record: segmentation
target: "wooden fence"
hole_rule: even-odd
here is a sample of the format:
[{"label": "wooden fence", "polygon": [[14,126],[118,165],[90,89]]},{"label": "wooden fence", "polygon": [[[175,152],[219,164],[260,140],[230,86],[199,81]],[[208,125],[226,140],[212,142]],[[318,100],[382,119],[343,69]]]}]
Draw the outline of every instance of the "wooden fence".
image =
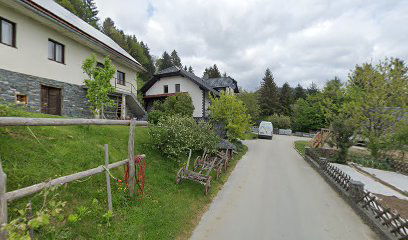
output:
[{"label": "wooden fence", "polygon": [[[136,182],[135,175],[135,165],[134,161],[128,161],[134,159],[134,150],[135,128],[137,126],[146,126],[149,124],[145,121],[127,120],[84,119],[72,119],[50,118],[30,118],[8,117],[0,117],[0,127],[13,126],[61,126],[84,125],[118,125],[129,126],[128,153],[128,158],[121,161],[109,164],[109,154],[108,145],[105,143],[105,164],[98,167],[47,181],[9,192],[6,191],[7,176],[2,167],[1,162],[0,163],[0,226],[7,224],[8,212],[7,206],[9,202],[39,192],[44,189],[52,186],[61,185],[77,180],[81,179],[104,172],[106,173],[108,200],[108,206],[109,210],[112,210],[112,202],[110,182],[110,177],[107,170],[119,167],[128,164],[129,168],[129,194],[133,197]],[[5,233],[0,234],[0,239],[5,239]]]},{"label": "wooden fence", "polygon": [[375,195],[364,188],[364,184],[357,181],[353,181],[349,175],[343,172],[338,168],[332,164],[325,158],[321,158],[310,147],[305,149],[306,158],[312,159],[318,165],[320,170],[335,183],[337,187],[341,188],[357,207],[362,209],[373,221],[377,221],[378,225],[384,227],[391,235],[395,239],[402,240],[408,239],[408,219],[402,218],[397,211],[383,206]]}]

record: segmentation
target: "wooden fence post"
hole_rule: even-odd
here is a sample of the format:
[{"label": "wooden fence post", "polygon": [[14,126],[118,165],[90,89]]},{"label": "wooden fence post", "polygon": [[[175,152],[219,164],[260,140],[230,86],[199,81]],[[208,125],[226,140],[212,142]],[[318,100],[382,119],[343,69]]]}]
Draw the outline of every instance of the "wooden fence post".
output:
[{"label": "wooden fence post", "polygon": [[[6,191],[6,187],[7,175],[4,173],[1,162],[0,160],[0,227],[5,226],[3,225],[7,224],[8,217],[7,208],[7,199],[5,195]],[[0,232],[0,239],[6,239],[6,233],[4,232]]]},{"label": "wooden fence post", "polygon": [[134,153],[134,142],[135,134],[136,120],[134,119],[132,119],[130,123],[129,137],[128,144],[128,149],[129,169],[129,192],[131,197],[133,197],[135,193],[135,183],[136,185],[135,172]]},{"label": "wooden fence post", "polygon": [[113,211],[112,201],[111,184],[110,179],[110,175],[108,171],[109,159],[109,151],[108,144],[106,144],[104,145],[105,149],[105,165],[106,171],[105,169],[106,179],[107,186],[108,204],[108,209],[109,211]]}]

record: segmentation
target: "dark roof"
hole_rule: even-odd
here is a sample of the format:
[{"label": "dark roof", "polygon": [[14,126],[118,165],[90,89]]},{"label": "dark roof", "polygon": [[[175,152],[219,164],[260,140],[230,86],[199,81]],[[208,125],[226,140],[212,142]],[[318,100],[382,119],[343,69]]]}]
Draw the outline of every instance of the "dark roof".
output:
[{"label": "dark roof", "polygon": [[233,89],[234,91],[234,92],[238,93],[239,91],[237,83],[237,81],[232,78],[228,76],[228,77],[213,78],[209,78],[204,80],[207,84],[214,88],[224,88],[228,87]]},{"label": "dark roof", "polygon": [[173,66],[166,69],[160,71],[154,74],[151,80],[144,85],[140,90],[142,93],[146,93],[160,78],[174,76],[181,76],[185,77],[189,79],[198,85],[202,88],[213,93],[214,94],[218,96],[219,92],[214,89],[202,79],[194,74],[179,68],[175,66]]}]

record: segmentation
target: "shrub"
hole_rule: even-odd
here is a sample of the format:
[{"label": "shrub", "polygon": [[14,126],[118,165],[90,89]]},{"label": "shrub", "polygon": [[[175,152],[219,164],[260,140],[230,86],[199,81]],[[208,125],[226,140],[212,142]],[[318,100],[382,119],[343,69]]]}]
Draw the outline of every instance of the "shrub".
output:
[{"label": "shrub", "polygon": [[157,124],[150,127],[149,132],[154,146],[158,149],[165,155],[174,158],[179,158],[187,153],[189,148],[195,151],[199,151],[205,148],[212,152],[215,151],[220,140],[213,130],[211,125],[204,122],[196,123],[194,119],[190,117],[175,115],[165,117],[161,118]]},{"label": "shrub", "polygon": [[246,105],[234,95],[229,94],[222,92],[220,98],[215,98],[211,97],[212,104],[209,108],[212,120],[221,122],[225,124],[227,132],[228,139],[233,141],[239,138],[244,138],[246,132],[250,130],[251,122],[251,118],[247,113]]},{"label": "shrub", "polygon": [[167,116],[176,115],[193,117],[194,107],[190,95],[183,93],[179,93],[174,96],[168,97],[164,102],[158,101],[154,102],[153,106],[153,110],[149,112],[148,117],[148,122],[155,124],[159,122],[160,118]]},{"label": "shrub", "polygon": [[332,135],[331,139],[336,146],[339,150],[336,159],[338,163],[346,163],[349,148],[353,145],[353,142],[352,137],[354,133],[355,129],[350,122],[345,119],[341,118],[337,118],[332,121],[331,126]]},{"label": "shrub", "polygon": [[291,128],[291,120],[289,116],[274,114],[267,118],[268,121],[272,122],[274,128],[281,129],[287,129]]}]

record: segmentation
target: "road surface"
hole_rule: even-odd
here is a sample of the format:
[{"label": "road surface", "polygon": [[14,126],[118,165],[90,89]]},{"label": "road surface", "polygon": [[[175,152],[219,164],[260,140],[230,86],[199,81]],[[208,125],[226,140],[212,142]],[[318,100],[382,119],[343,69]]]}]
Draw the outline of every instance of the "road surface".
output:
[{"label": "road surface", "polygon": [[273,140],[252,140],[244,142],[249,148],[247,153],[237,165],[229,179],[201,220],[198,226],[194,231],[191,239],[196,240],[206,239],[217,240],[232,239],[237,240],[246,239],[309,240],[324,240],[335,239],[354,240],[379,239],[373,231],[366,225],[362,221],[339,195],[324,181],[322,177],[303,160],[293,148],[293,142],[298,139],[294,137],[274,135]]}]

